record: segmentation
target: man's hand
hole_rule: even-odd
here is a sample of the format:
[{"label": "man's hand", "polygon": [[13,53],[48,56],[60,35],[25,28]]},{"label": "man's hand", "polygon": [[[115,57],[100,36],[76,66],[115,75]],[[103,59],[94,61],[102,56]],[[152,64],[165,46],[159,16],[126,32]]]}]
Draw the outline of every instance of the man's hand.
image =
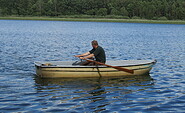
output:
[{"label": "man's hand", "polygon": [[79,57],[80,59],[85,60],[85,58],[83,57]]},{"label": "man's hand", "polygon": [[82,57],[79,55],[74,55],[74,57]]}]

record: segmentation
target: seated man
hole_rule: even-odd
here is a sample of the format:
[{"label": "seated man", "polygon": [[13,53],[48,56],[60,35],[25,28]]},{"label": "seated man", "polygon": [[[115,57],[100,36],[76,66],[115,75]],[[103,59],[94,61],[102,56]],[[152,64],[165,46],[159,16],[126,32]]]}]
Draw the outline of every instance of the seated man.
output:
[{"label": "seated man", "polygon": [[[105,63],[106,61],[106,57],[104,49],[100,46],[99,46],[97,41],[95,40],[94,40],[91,42],[93,49],[83,54],[79,55],[75,55],[75,57],[79,57],[81,59],[93,59],[91,58],[95,57],[95,60],[98,62]],[[81,65],[94,65],[90,62],[86,62]]]}]

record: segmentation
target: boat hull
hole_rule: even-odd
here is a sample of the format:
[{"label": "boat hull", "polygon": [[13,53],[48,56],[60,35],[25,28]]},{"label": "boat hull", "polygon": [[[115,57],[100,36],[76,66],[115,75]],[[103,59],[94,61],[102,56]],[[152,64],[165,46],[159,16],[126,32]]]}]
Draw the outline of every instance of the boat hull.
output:
[{"label": "boat hull", "polygon": [[[42,65],[45,63],[35,63],[36,70],[36,74],[41,77],[46,78],[54,78],[63,77],[67,78],[72,77],[103,77],[120,76],[137,75],[144,75],[149,73],[153,66],[156,62],[157,61],[153,61],[149,62],[140,64],[136,64],[120,66],[118,67],[123,67],[123,68],[135,70],[133,74],[127,72],[121,71],[118,70],[110,67],[100,66],[78,66],[60,65],[52,65],[48,66]],[[51,64],[53,63],[52,61]],[[62,62],[61,63],[62,65]]]}]

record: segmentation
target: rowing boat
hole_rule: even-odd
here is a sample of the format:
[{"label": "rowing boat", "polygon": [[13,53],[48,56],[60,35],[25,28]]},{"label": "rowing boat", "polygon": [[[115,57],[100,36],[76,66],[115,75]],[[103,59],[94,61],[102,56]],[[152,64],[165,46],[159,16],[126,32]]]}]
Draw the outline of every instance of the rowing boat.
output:
[{"label": "rowing boat", "polygon": [[54,61],[46,62],[44,61],[34,62],[36,69],[36,73],[39,77],[46,78],[53,78],[62,77],[66,78],[73,77],[105,77],[118,76],[137,75],[142,75],[149,74],[150,71],[156,62],[156,60],[120,60],[116,61],[107,61],[106,64],[113,66],[121,67],[127,69],[133,70],[134,72],[135,73],[130,73],[122,71],[120,71],[114,68],[101,65],[90,66],[86,66],[76,65],[78,63],[74,63],[74,61]]}]

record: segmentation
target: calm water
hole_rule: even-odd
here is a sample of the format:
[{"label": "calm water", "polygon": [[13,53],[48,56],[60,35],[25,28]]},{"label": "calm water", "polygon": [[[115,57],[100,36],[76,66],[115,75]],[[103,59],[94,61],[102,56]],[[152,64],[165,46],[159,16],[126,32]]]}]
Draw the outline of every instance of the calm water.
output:
[{"label": "calm water", "polygon": [[[0,112],[83,112],[152,112],[185,112],[185,29],[185,25],[151,24],[114,23],[82,22],[39,21],[32,21],[0,20]],[[105,49],[107,56],[107,60],[140,59],[157,59],[157,63],[149,75],[143,76],[137,76],[113,78],[87,78],[65,79],[41,79],[36,76],[33,62],[42,60],[51,61],[49,60],[56,61],[60,60],[64,61],[73,60],[79,60],[72,56],[78,54],[91,50],[91,46],[90,42],[95,39],[99,41],[99,44]]]}]

